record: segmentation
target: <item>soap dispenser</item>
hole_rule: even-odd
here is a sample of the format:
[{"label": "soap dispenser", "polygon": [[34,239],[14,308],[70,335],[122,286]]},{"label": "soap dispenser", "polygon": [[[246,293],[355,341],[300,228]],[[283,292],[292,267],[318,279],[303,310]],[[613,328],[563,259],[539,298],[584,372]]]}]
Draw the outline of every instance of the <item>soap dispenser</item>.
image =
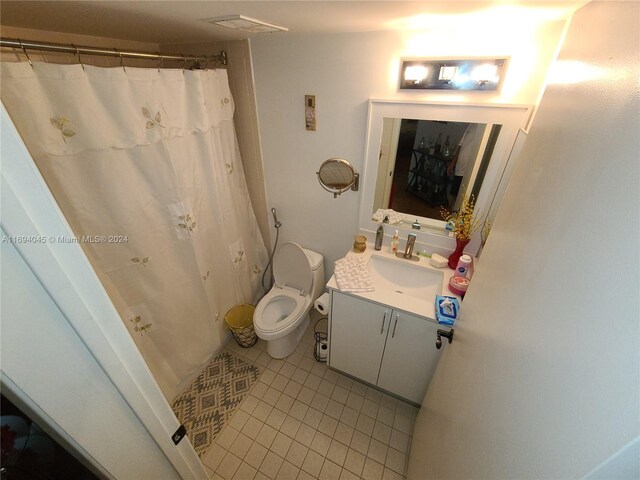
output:
[{"label": "soap dispenser", "polygon": [[376,236],[374,248],[375,250],[380,251],[382,248],[383,239],[384,235],[384,229],[382,225],[383,224],[380,224],[376,232]]}]

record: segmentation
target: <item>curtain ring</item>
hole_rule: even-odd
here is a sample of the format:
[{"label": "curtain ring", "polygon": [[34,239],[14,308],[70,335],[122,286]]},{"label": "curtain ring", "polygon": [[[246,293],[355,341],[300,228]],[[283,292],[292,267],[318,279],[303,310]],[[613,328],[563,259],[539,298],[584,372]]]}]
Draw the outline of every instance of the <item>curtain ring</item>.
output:
[{"label": "curtain ring", "polygon": [[206,68],[211,61],[211,57],[205,57],[206,60],[203,66],[202,67],[203,70],[206,70]]},{"label": "curtain ring", "polygon": [[78,62],[79,62],[84,72],[85,70],[85,68],[82,62],[78,47],[76,45],[72,44],[71,45],[75,50],[75,54],[78,58]]},{"label": "curtain ring", "polygon": [[121,52],[116,48],[114,48],[114,52],[115,51],[117,56],[119,57],[120,61],[120,66],[124,69],[122,70],[126,72],[123,61],[123,57]]},{"label": "curtain ring", "polygon": [[187,69],[186,68],[187,59],[185,55],[181,53],[180,55],[183,59],[183,71]]},{"label": "curtain ring", "polygon": [[162,67],[164,60],[164,59],[163,55],[158,52],[156,52],[156,55],[158,55],[160,59],[160,60],[157,66],[158,71],[160,71],[161,66]]},{"label": "curtain ring", "polygon": [[18,39],[19,44],[32,69],[33,69],[33,64],[27,52],[25,47],[22,42],[22,40]]}]

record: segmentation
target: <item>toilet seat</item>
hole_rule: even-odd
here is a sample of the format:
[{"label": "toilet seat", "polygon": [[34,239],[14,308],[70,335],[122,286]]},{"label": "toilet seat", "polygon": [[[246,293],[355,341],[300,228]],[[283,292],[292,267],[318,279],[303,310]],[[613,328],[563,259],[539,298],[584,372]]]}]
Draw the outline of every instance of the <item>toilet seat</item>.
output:
[{"label": "toilet seat", "polygon": [[289,333],[299,326],[301,318],[306,315],[312,302],[310,290],[313,282],[313,273],[308,256],[303,248],[294,242],[286,242],[279,248],[273,260],[274,287],[259,301],[254,314],[254,328],[259,337],[267,340],[281,338]]},{"label": "toilet seat", "polygon": [[299,245],[293,242],[288,242],[283,244],[276,254],[273,260],[273,273],[276,287],[282,287],[286,286],[297,290],[303,295],[309,294],[312,285],[313,277],[309,259],[303,248]]},{"label": "toilet seat", "polygon": [[311,300],[309,295],[300,295],[299,290],[288,287],[280,287],[274,286],[259,303],[254,314],[254,327],[259,337],[268,340],[286,335],[297,327],[299,323],[298,320],[307,313]]}]

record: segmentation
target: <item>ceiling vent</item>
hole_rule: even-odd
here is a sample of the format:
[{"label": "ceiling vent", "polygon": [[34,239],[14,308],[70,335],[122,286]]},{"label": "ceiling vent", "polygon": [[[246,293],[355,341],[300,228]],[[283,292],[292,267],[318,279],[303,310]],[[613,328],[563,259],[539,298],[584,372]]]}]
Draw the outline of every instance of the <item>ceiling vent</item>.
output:
[{"label": "ceiling vent", "polygon": [[288,31],[288,28],[283,27],[271,24],[265,22],[241,15],[229,15],[225,16],[204,19],[206,22],[233,29],[254,33],[270,33],[280,31]]}]

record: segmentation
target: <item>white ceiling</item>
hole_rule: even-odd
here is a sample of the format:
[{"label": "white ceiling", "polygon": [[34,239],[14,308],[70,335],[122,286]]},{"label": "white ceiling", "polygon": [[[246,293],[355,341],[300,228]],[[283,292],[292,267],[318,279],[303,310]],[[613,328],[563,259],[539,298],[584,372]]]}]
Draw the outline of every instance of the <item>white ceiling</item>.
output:
[{"label": "white ceiling", "polygon": [[582,0],[544,1],[540,0],[504,1],[314,1],[239,1],[176,1],[172,0],[124,1],[83,0],[79,1],[22,1],[2,0],[0,4],[1,24],[6,25],[164,44],[204,42],[214,40],[245,38],[250,35],[203,22],[202,19],[223,15],[240,14],[289,28],[289,33],[272,33],[274,34],[359,32],[415,28],[426,28],[434,22],[454,21],[461,16],[482,19],[499,9],[512,21],[529,21],[533,18],[542,21],[564,18],[586,1]]}]

